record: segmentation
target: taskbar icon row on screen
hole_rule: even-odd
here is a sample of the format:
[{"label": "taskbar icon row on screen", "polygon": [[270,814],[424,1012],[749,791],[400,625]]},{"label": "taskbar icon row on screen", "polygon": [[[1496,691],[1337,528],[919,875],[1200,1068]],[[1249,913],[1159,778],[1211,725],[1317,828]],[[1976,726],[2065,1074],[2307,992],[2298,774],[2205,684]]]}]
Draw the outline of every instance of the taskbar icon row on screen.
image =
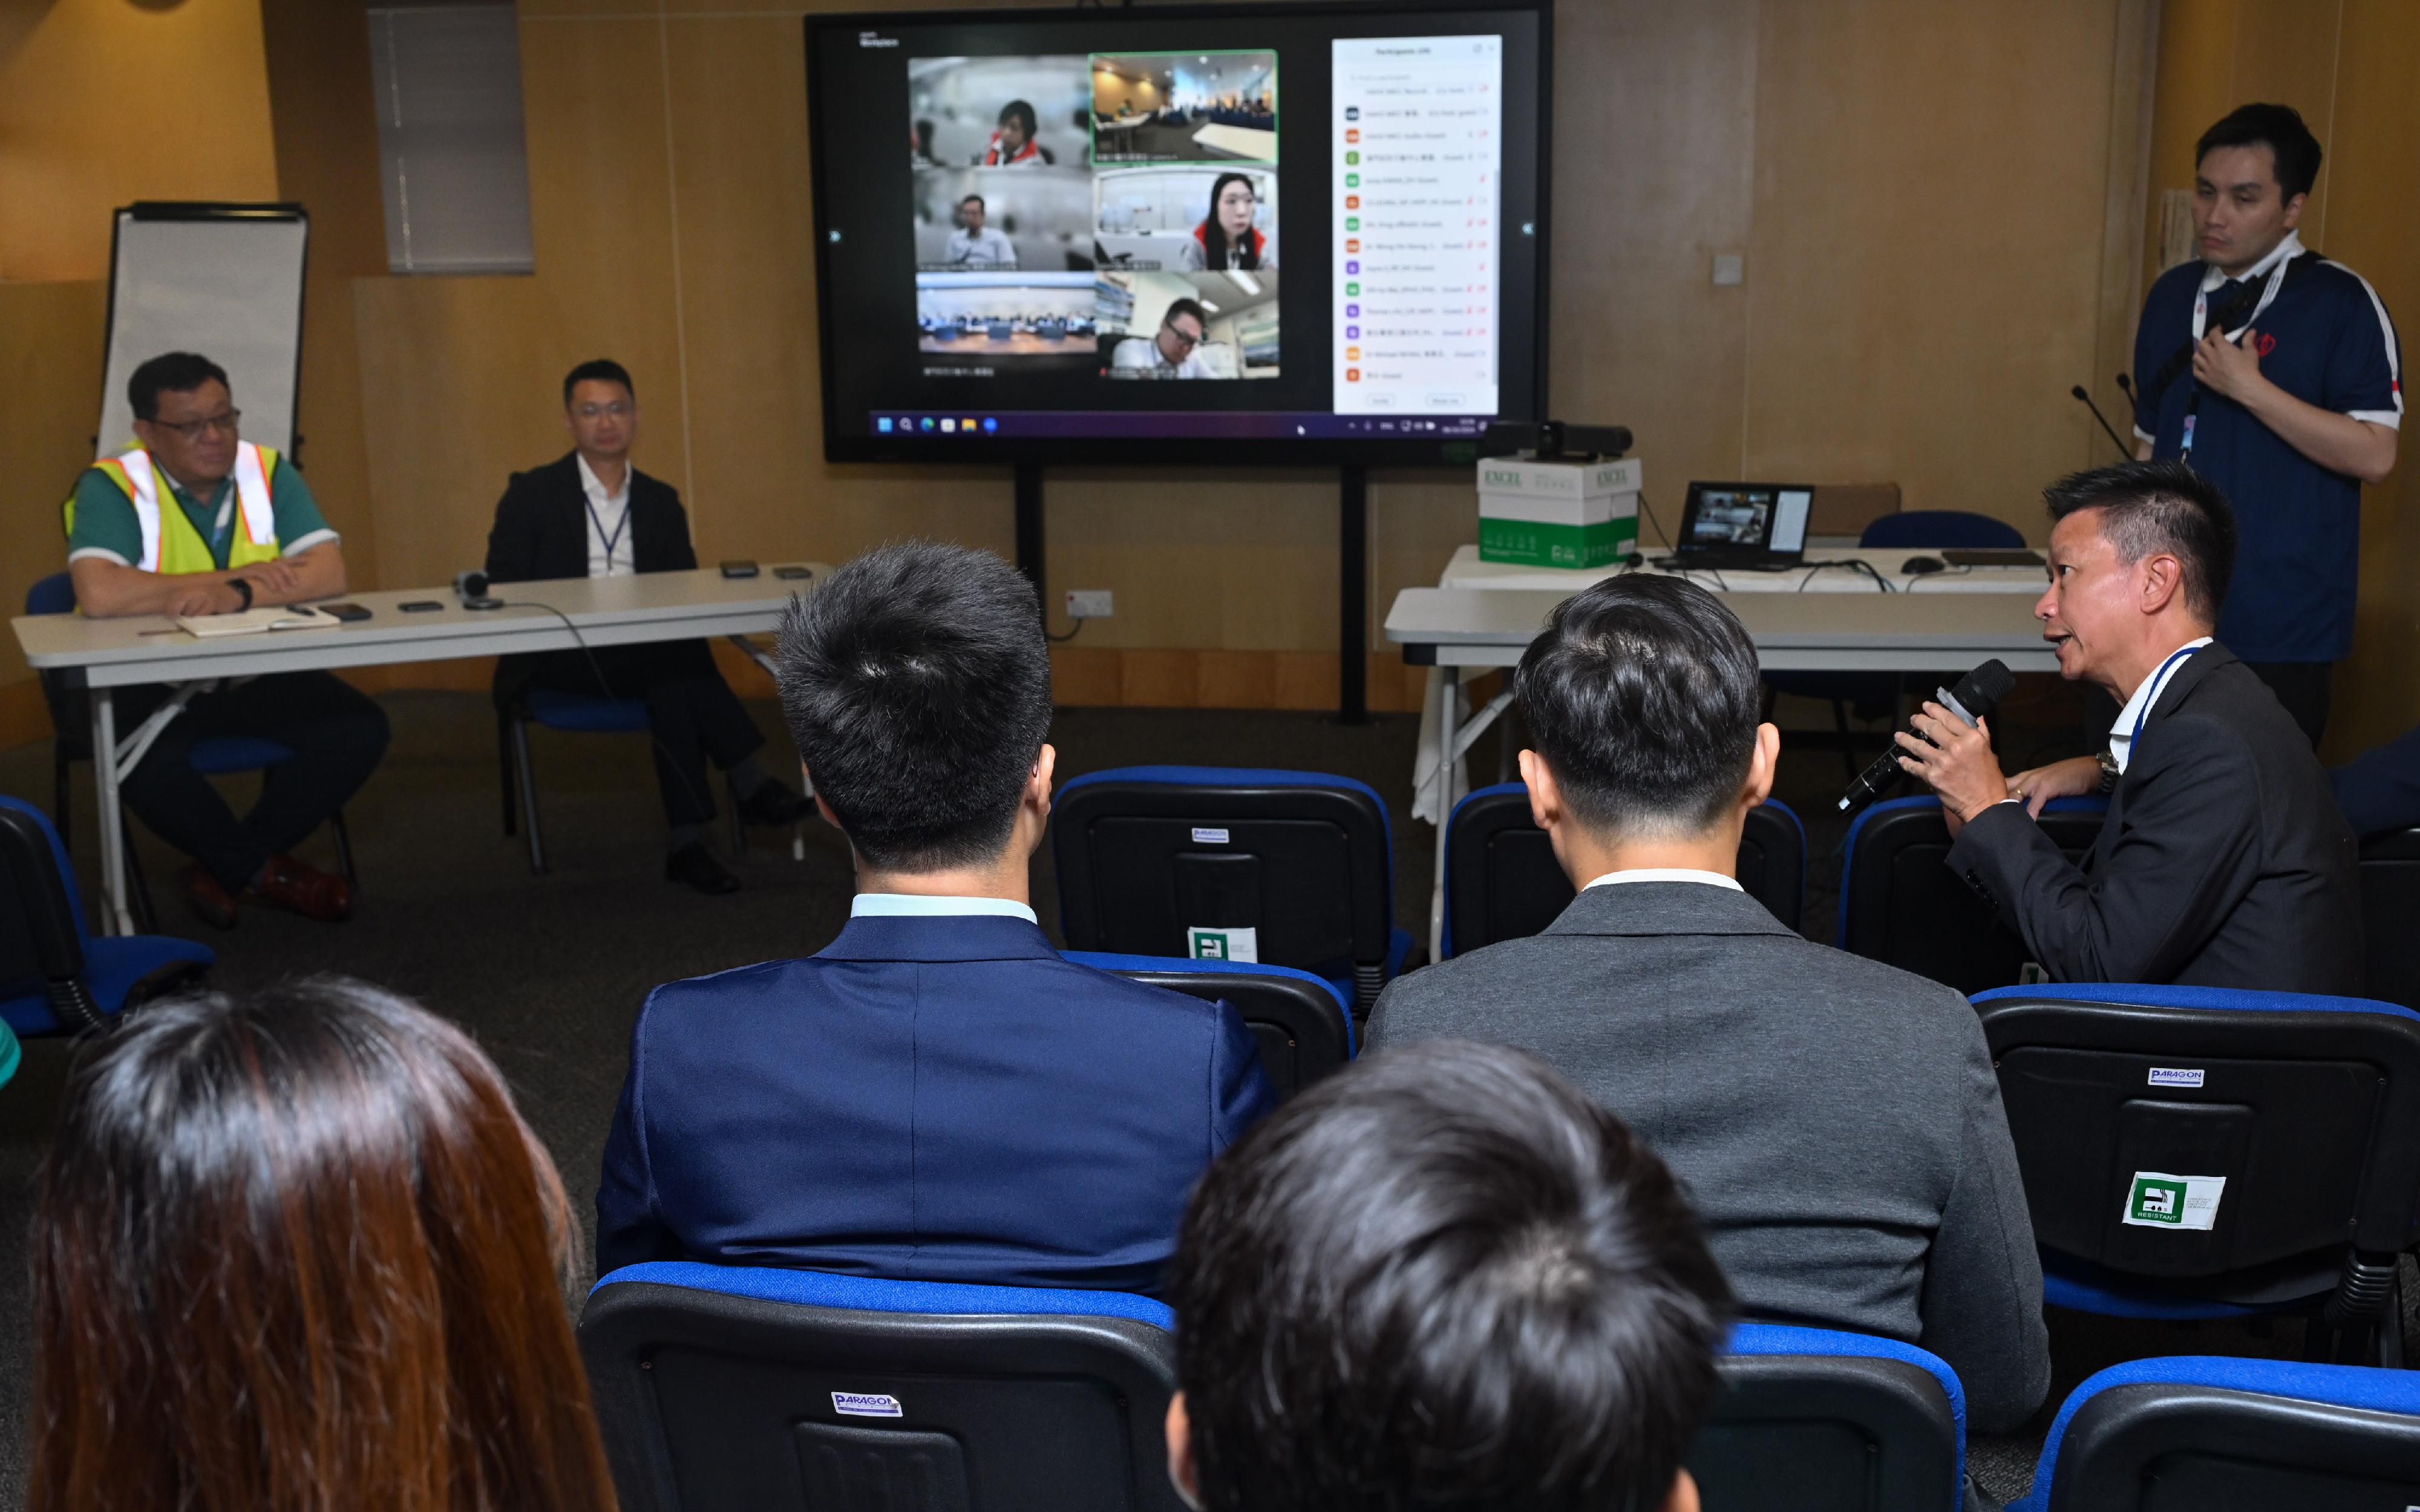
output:
[{"label": "taskbar icon row on screen", "polygon": [[1479,439],[1495,416],[1461,414],[1388,417],[1344,416],[1323,412],[1202,410],[1013,411],[983,416],[877,410],[868,414],[869,433],[878,439],[1054,439],[1327,440],[1382,438],[1450,440]]}]

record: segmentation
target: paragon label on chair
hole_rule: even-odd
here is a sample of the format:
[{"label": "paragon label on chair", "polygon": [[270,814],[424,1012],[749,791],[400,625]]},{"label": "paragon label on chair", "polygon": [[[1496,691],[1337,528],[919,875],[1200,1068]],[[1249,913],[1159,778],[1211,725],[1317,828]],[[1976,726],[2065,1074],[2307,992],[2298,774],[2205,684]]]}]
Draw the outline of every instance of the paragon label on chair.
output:
[{"label": "paragon label on chair", "polygon": [[2121,1220],[2128,1225],[2205,1230],[2213,1228],[2226,1178],[2221,1177],[2183,1176],[2154,1172],[2134,1172]]},{"label": "paragon label on chair", "polygon": [[835,1412],[845,1415],[893,1418],[903,1417],[903,1410],[896,1398],[887,1395],[835,1392],[830,1393]]},{"label": "paragon label on chair", "polygon": [[1198,960],[1217,960],[1258,963],[1257,927],[1189,927],[1187,932],[1189,957]]},{"label": "paragon label on chair", "polygon": [[2151,1067],[2149,1072],[2148,1086],[2198,1088],[2205,1087],[2206,1075],[2204,1070]]}]

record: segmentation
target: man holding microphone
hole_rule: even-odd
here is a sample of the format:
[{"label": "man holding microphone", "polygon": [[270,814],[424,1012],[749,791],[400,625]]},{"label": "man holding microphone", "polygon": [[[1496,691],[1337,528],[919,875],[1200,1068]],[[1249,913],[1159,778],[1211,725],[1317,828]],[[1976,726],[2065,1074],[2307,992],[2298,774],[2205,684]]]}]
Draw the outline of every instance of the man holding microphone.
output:
[{"label": "man holding microphone", "polygon": [[2381,482],[2394,468],[2401,412],[2398,338],[2381,301],[2359,274],[2304,247],[2296,230],[2321,162],[2321,147],[2291,107],[2256,103],[2241,107],[2207,131],[2197,143],[2194,214],[2199,257],[2163,273],[2146,297],[2134,353],[2136,459],[2183,459],[2218,486],[2239,512],[2242,561],[2256,565],[2230,584],[2217,634],[2273,691],[2315,747],[2327,722],[2333,665],[2350,651],[2356,588],[2361,484]]}]

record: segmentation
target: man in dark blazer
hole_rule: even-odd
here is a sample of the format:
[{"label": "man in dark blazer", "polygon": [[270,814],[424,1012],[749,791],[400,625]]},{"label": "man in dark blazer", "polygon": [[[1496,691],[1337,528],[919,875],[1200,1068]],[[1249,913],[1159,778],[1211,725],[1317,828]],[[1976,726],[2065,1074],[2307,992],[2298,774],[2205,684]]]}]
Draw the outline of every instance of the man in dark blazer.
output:
[{"label": "man in dark blazer", "polygon": [[[708,757],[730,777],[745,824],[787,827],[808,811],[803,797],[761,768],[753,755],[766,740],[716,666],[706,642],[689,640],[501,657],[493,690],[500,709],[534,687],[644,702],[648,710],[655,764],[670,832],[666,875],[706,893],[727,893],[740,885],[705,844],[706,830],[716,811],[706,767]],[[566,421],[575,450],[554,463],[511,476],[491,531],[485,570],[493,584],[693,569],[697,564],[677,491],[629,464],[639,417],[628,374],[616,363],[600,359],[576,366],[564,381]]]},{"label": "man in dark blazer", "polygon": [[[2067,679],[2092,681],[2124,702],[2103,758],[2079,758],[2002,779],[1985,727],[1973,730],[1930,702],[1913,722],[1932,743],[1902,733],[1902,765],[1933,784],[1955,839],[1947,864],[1999,909],[2055,980],[2170,983],[2352,995],[2362,991],[2363,949],[2356,847],[2307,738],[2261,679],[2211,637],[2237,550],[2232,511],[2216,486],[2182,462],[2139,462],[2076,473],[2045,490],[2055,523],[2048,551],[2051,585],[2036,607]],[[2085,869],[2075,867],[2032,821],[2051,796],[2108,791],[2110,806]]]},{"label": "man in dark blazer", "polygon": [[1688,1188],[1732,1288],[1750,1315],[1892,1336],[1937,1352],[1959,1372],[1977,1428],[2006,1429],[2032,1412],[2050,1382],[2040,1273],[2015,1155],[1979,1022],[1963,997],[1940,983],[1803,940],[1741,889],[1732,874],[1745,814],[1769,794],[1779,747],[1775,726],[1759,723],[1760,669],[1746,632],[1714,595],[1679,579],[1628,575],[1600,582],[1559,607],[1515,673],[1525,720],[1539,748],[1519,755],[1533,811],[1579,895],[1541,935],[1503,942],[1397,979],[1373,1007],[1366,1040],[1373,1052],[1428,1039],[1470,1039],[1516,1045],[1550,1063],[1647,1139]]},{"label": "man in dark blazer", "polygon": [[1210,1160],[1274,1105],[1254,1040],[1232,1008],[1066,963],[1049,946],[1028,902],[1028,864],[1046,829],[1055,753],[1044,741],[1052,713],[1047,644],[1033,587],[996,556],[920,543],[880,548],[844,566],[790,610],[778,641],[783,703],[822,810],[851,841],[860,886],[847,927],[820,953],[671,984],[651,993],[634,1026],[629,1071],[609,1137],[597,1201],[598,1269],[673,1257],[987,1284],[1154,1290],[1171,1256],[1188,1189]]}]

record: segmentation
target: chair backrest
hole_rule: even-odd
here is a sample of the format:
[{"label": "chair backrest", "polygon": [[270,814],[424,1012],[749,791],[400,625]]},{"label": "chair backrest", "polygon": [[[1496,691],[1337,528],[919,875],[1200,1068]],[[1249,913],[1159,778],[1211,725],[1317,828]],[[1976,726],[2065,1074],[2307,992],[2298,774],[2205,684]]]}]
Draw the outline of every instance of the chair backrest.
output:
[{"label": "chair backrest", "polygon": [[2020,529],[1994,517],[1970,512],[1947,510],[1916,510],[1883,516],[1869,522],[1860,533],[1861,548],[2022,548],[2026,543]]},{"label": "chair backrest", "polygon": [[1392,930],[1391,833],[1386,806],[1373,788],[1352,779],[1288,770],[1140,765],[1088,774],[1065,784],[1055,797],[1052,830],[1063,933],[1072,949],[1189,958],[1189,933],[1198,927],[1255,929],[1259,961],[1337,976],[1368,974],[1373,987],[1388,957]]},{"label": "chair backrest", "polygon": [[1687,1463],[1707,1512],[1955,1512],[1962,1500],[1965,1408],[1962,1385],[1947,1363],[1921,1349],[1883,1338],[1822,1329],[1745,1323],[1739,1325],[1719,1365],[1723,1388],[1713,1417],[1694,1446]]},{"label": "chair backrest", "polygon": [[[1575,891],[1555,858],[1548,837],[1531,820],[1526,783],[1514,782],[1476,789],[1457,804],[1449,821],[1445,916],[1441,957],[1541,933],[1572,901]],[[1736,873],[1741,886],[1792,930],[1803,927],[1807,845],[1802,823],[1789,806],[1771,799],[1749,813],[1739,848]]]},{"label": "chair backrest", "polygon": [[2411,1371],[2257,1359],[2184,1356],[2134,1360],[2102,1371],[2081,1383],[2063,1402],[2040,1454],[2031,1495],[2009,1512],[2142,1512],[2190,1507],[2198,1512],[2273,1512],[2276,1509],[2403,1509],[2420,1502],[2420,1375]]},{"label": "chair backrest", "polygon": [[1263,1066],[1280,1101],[1318,1079],[1343,1068],[1356,1054],[1349,1004],[1330,981],[1311,973],[1284,966],[1068,950],[1063,959],[1212,1001],[1225,1000],[1234,1008],[1258,1042]]},{"label": "chair backrest", "polygon": [[72,612],[77,605],[70,574],[60,571],[39,579],[27,589],[23,612],[28,615],[48,615]]},{"label": "chair backrest", "polygon": [[2311,1296],[2335,1285],[2347,1249],[2390,1257],[2420,1236],[2420,1013],[2375,1000],[2166,985],[2091,984],[2003,989],[1975,997],[1998,1077],[2038,1244],[2105,1272],[2224,1301],[2257,1304]]},{"label": "chair backrest", "polygon": [[2412,926],[2420,917],[2420,828],[2388,832],[2368,838],[2361,845],[2359,870],[2366,946],[2365,987],[2372,996],[2411,1008],[2420,1008],[2420,931]]},{"label": "chair backrest", "polygon": [[[1841,867],[1839,948],[1943,982],[1967,994],[2017,982],[2027,953],[2022,938],[2000,920],[1993,909],[1945,866],[1951,841],[1936,797],[1926,795],[1885,800],[1862,811],[1851,826]],[[2053,799],[2038,821],[2043,832],[2073,861],[2090,852],[2107,807],[2103,798]]]},{"label": "chair backrest", "polygon": [[597,1283],[577,1326],[598,1418],[624,1512],[969,1512],[972,1508],[1182,1512],[1166,1474],[1162,1420],[1175,1386],[1172,1317],[1162,1304],[1126,1294],[896,1281],[786,1270],[659,1261],[615,1270]]},{"label": "chair backrest", "polygon": [[0,999],[44,995],[59,1021],[76,1028],[96,1026],[102,1020],[83,982],[85,966],[84,945],[88,933],[66,851],[48,817],[32,805],[12,797],[0,796],[0,872],[9,884],[7,900],[0,903]]}]

